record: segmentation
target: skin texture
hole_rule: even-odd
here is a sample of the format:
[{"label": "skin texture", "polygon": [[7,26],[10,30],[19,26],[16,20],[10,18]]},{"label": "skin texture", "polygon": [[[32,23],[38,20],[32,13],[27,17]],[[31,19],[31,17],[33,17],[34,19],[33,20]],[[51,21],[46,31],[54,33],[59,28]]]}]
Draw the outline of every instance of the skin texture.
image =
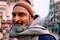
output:
[{"label": "skin texture", "polygon": [[16,26],[26,25],[30,22],[34,20],[33,19],[30,15],[28,11],[28,9],[27,11],[24,7],[20,6],[16,6],[13,10],[12,14],[12,18],[13,24],[14,22]]}]

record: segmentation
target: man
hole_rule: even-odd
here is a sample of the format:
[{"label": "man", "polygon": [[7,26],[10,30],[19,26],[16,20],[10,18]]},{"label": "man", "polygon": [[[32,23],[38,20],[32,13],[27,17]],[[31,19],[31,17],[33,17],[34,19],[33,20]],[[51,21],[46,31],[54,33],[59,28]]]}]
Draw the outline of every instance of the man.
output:
[{"label": "man", "polygon": [[[24,1],[19,1],[21,2],[17,2],[13,8],[12,17],[12,22],[13,22],[12,26],[10,30],[10,37],[13,38],[15,39],[13,40],[17,39],[18,40],[38,40],[39,36],[39,35],[46,34],[50,34],[48,30],[47,30],[43,27],[39,25],[38,24],[40,20],[39,16],[34,18],[34,16],[33,11],[31,6],[28,2]],[[11,38],[11,40],[12,40],[12,39]],[[40,40],[40,39],[39,38],[39,40]]]}]

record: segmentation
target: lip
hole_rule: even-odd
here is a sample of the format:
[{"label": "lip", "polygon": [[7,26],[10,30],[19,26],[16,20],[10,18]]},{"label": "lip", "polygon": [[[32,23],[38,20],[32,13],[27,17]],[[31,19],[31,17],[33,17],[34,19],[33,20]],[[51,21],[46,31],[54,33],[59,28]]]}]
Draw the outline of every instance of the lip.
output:
[{"label": "lip", "polygon": [[20,24],[14,24],[19,27],[22,25]]}]

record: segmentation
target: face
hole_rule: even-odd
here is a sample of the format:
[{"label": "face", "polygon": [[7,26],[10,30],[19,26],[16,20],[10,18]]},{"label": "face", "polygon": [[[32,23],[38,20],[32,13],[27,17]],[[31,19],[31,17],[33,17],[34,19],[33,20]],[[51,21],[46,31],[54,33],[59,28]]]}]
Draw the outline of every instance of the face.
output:
[{"label": "face", "polygon": [[31,17],[28,11],[28,9],[27,11],[24,7],[18,6],[17,6],[13,9],[12,16],[12,20],[15,26],[16,25],[17,26],[26,25],[30,22],[31,22],[33,18]]}]

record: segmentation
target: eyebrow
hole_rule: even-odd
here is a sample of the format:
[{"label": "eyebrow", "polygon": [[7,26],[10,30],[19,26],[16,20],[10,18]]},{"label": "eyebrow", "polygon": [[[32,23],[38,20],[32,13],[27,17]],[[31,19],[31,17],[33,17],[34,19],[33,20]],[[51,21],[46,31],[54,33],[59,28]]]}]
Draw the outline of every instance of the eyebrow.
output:
[{"label": "eyebrow", "polygon": [[23,12],[19,12],[17,13],[24,14],[24,12]]},{"label": "eyebrow", "polygon": [[[24,12],[18,12],[18,13],[26,15]],[[14,14],[14,12],[11,13]]]}]

